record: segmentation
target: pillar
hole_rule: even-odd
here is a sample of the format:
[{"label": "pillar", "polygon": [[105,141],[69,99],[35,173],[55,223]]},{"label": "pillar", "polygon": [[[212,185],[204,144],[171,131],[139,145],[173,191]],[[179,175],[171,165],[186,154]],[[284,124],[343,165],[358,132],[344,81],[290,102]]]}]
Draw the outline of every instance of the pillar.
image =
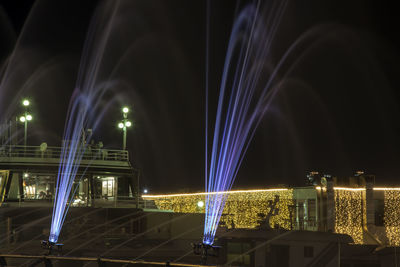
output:
[{"label": "pillar", "polygon": [[326,187],[327,193],[327,201],[326,205],[327,211],[326,217],[327,227],[327,231],[335,232],[335,209],[334,190],[334,182],[332,178],[330,177],[325,179],[327,180],[327,189]]}]

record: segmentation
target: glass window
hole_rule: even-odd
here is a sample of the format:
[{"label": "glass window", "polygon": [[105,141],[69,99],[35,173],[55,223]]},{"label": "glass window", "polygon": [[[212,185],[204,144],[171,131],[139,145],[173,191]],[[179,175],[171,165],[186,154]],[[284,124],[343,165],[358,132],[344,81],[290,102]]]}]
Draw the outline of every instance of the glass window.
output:
[{"label": "glass window", "polygon": [[54,195],[54,183],[55,177],[46,175],[40,175],[32,173],[23,173],[23,185],[24,195],[25,199],[46,200],[52,201]]},{"label": "glass window", "polygon": [[114,177],[106,177],[108,178],[103,178],[102,183],[102,196],[105,197],[113,197],[114,195],[114,188],[115,182]]},{"label": "glass window", "polygon": [[315,199],[308,199],[308,225],[313,227],[316,226],[316,203]]}]

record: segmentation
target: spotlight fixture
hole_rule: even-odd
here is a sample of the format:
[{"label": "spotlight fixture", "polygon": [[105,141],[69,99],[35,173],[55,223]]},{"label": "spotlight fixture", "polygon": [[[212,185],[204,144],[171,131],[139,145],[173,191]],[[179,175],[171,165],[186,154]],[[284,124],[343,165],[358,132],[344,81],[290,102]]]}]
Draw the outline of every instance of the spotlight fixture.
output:
[{"label": "spotlight fixture", "polygon": [[[48,240],[42,240],[41,243],[41,247],[49,252],[48,253],[47,255],[51,255],[54,250],[55,252],[56,250],[57,254],[60,254],[62,251],[63,244],[59,243],[55,243]],[[54,249],[55,247],[55,250]]]},{"label": "spotlight fixture", "polygon": [[191,243],[191,245],[193,249],[193,253],[196,255],[201,255],[201,264],[206,265],[208,256],[217,257],[219,257],[219,252],[221,248],[220,246],[215,246],[207,244],[201,242],[199,243]]}]

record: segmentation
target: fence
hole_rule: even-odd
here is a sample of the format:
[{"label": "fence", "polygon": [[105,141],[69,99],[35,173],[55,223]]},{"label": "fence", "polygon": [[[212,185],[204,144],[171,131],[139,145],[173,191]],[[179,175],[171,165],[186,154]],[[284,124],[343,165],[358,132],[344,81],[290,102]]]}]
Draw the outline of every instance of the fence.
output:
[{"label": "fence", "polygon": [[[44,149],[39,146],[16,146],[0,146],[0,158],[16,158],[14,157],[23,158],[60,159],[62,152],[63,147],[47,147]],[[89,146],[79,148],[82,152],[82,160],[94,160],[117,161],[129,161],[128,151],[124,150],[114,150],[98,148],[93,148]]]}]

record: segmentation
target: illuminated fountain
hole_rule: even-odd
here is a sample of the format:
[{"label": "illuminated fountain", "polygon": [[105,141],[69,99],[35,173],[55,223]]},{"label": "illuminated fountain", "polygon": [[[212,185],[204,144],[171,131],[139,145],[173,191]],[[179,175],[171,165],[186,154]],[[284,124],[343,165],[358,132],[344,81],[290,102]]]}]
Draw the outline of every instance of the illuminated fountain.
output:
[{"label": "illuminated fountain", "polygon": [[227,196],[226,192],[231,189],[247,149],[262,118],[268,108],[271,98],[277,87],[275,83],[276,69],[271,73],[266,72],[268,59],[270,55],[270,48],[286,5],[285,1],[272,1],[269,6],[261,7],[259,3],[246,6],[239,14],[234,23],[227,50],[220,89],[211,154],[208,156],[206,140],[206,156],[210,161],[209,166],[206,166],[206,192],[220,192],[221,193],[207,194],[203,243],[206,250],[213,245],[216,232],[224,207]]},{"label": "illuminated fountain", "polygon": [[108,90],[117,84],[109,80],[105,81],[101,80],[100,71],[104,71],[101,67],[102,62],[108,42],[117,5],[111,4],[105,4],[99,8],[92,22],[85,45],[76,86],[71,99],[64,131],[64,142],[61,155],[56,187],[56,191],[51,224],[51,228],[48,243],[52,246],[57,242],[71,202],[77,187],[74,187],[74,181],[83,177],[84,171],[79,178],[77,175],[81,160],[85,153],[92,136],[92,132],[96,130],[104,114],[110,105],[114,102],[114,98],[105,100],[105,95]]}]

